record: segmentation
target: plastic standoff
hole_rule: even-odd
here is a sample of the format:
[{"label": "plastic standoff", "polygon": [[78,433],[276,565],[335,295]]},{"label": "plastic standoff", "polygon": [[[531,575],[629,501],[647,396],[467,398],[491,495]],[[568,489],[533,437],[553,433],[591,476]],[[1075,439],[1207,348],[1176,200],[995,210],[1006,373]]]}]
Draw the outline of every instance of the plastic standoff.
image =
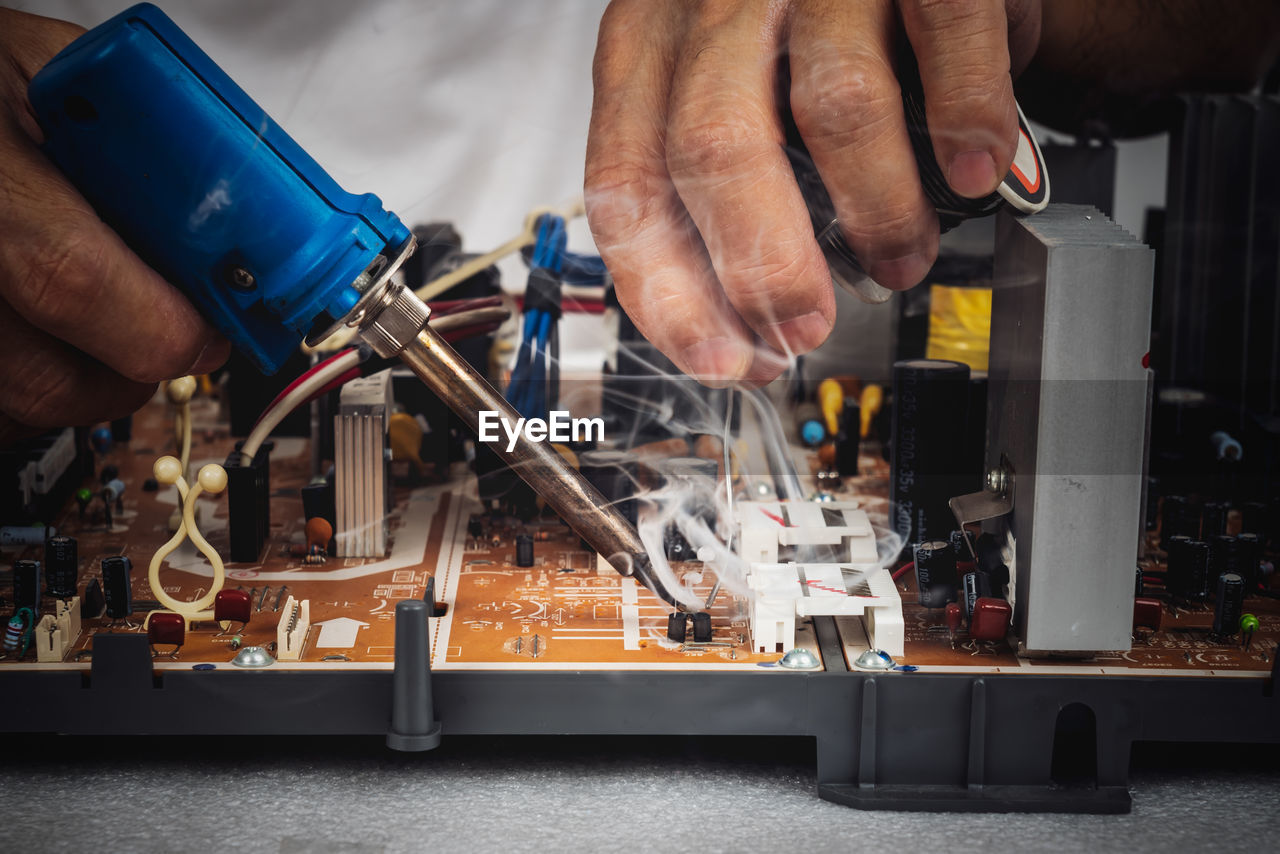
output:
[{"label": "plastic standoff", "polygon": [[408,752],[420,752],[436,748],[441,742],[441,725],[435,718],[432,694],[428,626],[428,605],[420,599],[401,600],[396,607],[395,646],[391,727],[386,738],[388,748]]}]

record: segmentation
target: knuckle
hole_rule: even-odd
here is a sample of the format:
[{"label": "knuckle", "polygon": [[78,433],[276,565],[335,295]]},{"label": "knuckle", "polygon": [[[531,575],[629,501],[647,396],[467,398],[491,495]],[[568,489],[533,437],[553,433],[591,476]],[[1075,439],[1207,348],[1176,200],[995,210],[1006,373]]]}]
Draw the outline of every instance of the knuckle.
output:
[{"label": "knuckle", "polygon": [[766,314],[772,312],[773,307],[802,298],[821,285],[826,273],[825,264],[816,263],[811,252],[796,241],[766,241],[757,255],[740,258],[734,267],[723,274],[726,286],[747,310]]},{"label": "knuckle", "polygon": [[893,257],[899,253],[895,247],[909,246],[918,242],[922,229],[922,216],[918,205],[913,202],[890,202],[880,207],[860,210],[841,217],[842,230],[852,245],[870,257]]},{"label": "knuckle", "polygon": [[759,126],[739,114],[717,109],[709,114],[695,107],[678,113],[669,131],[666,150],[667,167],[672,178],[678,181],[694,178],[722,178],[746,173],[759,158],[768,153],[768,149],[760,144],[765,140]]},{"label": "knuckle", "polygon": [[838,145],[864,142],[883,133],[891,121],[901,112],[899,87],[887,66],[881,61],[866,57],[856,57],[815,69],[793,87],[791,98],[794,117],[802,133],[807,139],[833,142]]},{"label": "knuckle", "polygon": [[57,370],[53,360],[30,360],[23,363],[24,369],[15,371],[6,384],[8,389],[6,410],[11,417],[21,424],[41,429],[58,427],[66,407],[77,400],[79,396],[74,388],[75,373]]},{"label": "knuckle", "polygon": [[933,32],[950,31],[958,27],[965,27],[965,32],[972,32],[975,27],[982,27],[990,16],[985,13],[989,4],[980,0],[913,0],[922,29]]},{"label": "knuckle", "polygon": [[629,155],[624,151],[611,151],[607,156],[594,158],[587,164],[584,198],[588,222],[603,252],[621,241],[631,240],[656,218],[662,207],[662,199],[666,192],[667,177],[648,163],[651,158]]},{"label": "knuckle", "polygon": [[85,239],[72,230],[39,243],[26,259],[12,296],[19,312],[36,325],[43,328],[80,324],[86,317],[86,307],[97,288],[99,274],[104,262],[104,250],[100,243]]}]

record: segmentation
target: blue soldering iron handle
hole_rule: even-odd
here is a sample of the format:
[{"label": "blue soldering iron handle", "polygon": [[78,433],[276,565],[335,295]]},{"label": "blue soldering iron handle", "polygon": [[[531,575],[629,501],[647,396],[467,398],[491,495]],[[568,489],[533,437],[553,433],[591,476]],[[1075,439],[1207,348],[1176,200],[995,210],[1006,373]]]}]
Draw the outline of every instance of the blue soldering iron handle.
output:
[{"label": "blue soldering iron handle", "polygon": [[358,300],[361,275],[383,255],[392,256],[411,237],[408,228],[373,195],[349,195],[157,7],[144,3],[130,8],[81,36],[51,60],[30,82],[29,99],[46,137],[44,150],[99,213],[145,261],[182,290],[217,328],[266,373],[275,373],[308,332],[346,316]]}]

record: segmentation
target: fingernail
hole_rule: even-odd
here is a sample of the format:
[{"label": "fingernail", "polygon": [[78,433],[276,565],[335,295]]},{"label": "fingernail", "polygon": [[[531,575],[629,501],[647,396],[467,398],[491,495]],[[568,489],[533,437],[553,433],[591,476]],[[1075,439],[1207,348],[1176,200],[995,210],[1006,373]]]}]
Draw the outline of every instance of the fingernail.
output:
[{"label": "fingernail", "polygon": [[752,355],[750,349],[739,342],[725,337],[717,337],[700,341],[685,348],[682,355],[687,371],[695,378],[701,381],[720,382],[732,382],[741,378],[749,367]]},{"label": "fingernail", "polygon": [[893,290],[904,290],[919,284],[927,274],[931,266],[927,259],[920,253],[914,253],[900,257],[871,262],[868,267],[868,273],[876,283]]},{"label": "fingernail", "polygon": [[229,356],[229,346],[225,340],[217,340],[206,345],[196,360],[188,370],[186,374],[194,376],[209,373],[223,364]]},{"label": "fingernail", "polygon": [[986,150],[971,150],[956,155],[952,161],[948,175],[948,182],[955,191],[965,197],[976,198],[988,195],[994,191],[999,181],[994,160]]},{"label": "fingernail", "polygon": [[791,359],[760,342],[755,348],[753,360],[744,380],[749,386],[756,387],[766,385],[781,374],[791,363]]},{"label": "fingernail", "polygon": [[774,346],[787,348],[796,353],[805,353],[815,348],[825,340],[831,329],[831,324],[820,312],[814,311],[797,317],[776,323],[769,327],[770,341]]}]

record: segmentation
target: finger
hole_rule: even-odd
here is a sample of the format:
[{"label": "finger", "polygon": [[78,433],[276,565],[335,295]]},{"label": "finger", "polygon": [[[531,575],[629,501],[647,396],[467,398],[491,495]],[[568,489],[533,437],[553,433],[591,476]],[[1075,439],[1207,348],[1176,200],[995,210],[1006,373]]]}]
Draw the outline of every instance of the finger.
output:
[{"label": "finger", "polygon": [[923,279],[936,257],[939,231],[936,212],[924,194],[909,137],[890,51],[896,21],[888,0],[867,0],[857,3],[813,2],[796,7],[789,37],[792,112],[801,135],[830,194],[844,236],[872,278],[886,288],[911,288]]},{"label": "finger", "polygon": [[700,233],[721,285],[738,314],[769,346],[792,353],[807,352],[825,341],[835,319],[835,305],[828,268],[814,237],[808,212],[782,147],[784,140],[776,88],[781,22],[769,14],[766,0],[732,4],[728,12],[708,3],[693,24],[676,66],[667,131],[666,161],[677,191]]},{"label": "finger", "polygon": [[0,232],[7,237],[0,245],[0,296],[32,325],[93,356],[126,377],[141,382],[153,382],[191,372],[208,347],[213,356],[227,347],[183,295],[144,263],[96,215],[89,205],[11,121],[0,127]]},{"label": "finger", "polygon": [[710,385],[734,382],[750,372],[754,355],[751,335],[720,289],[700,238],[671,183],[663,155],[666,109],[677,34],[683,11],[676,3],[662,7],[658,16],[646,2],[614,2],[602,20],[594,67],[595,92],[587,146],[585,197],[587,215],[597,247],[612,274],[620,303],[639,330],[683,371]]},{"label": "finger", "polygon": [[1010,75],[1009,32],[1004,0],[901,0],[902,22],[918,60],[928,125],[937,159],[952,188],[961,195],[975,199],[992,193],[1012,164],[1017,142],[1017,114]]},{"label": "finger", "polygon": [[0,303],[0,327],[6,331],[0,338],[0,360],[5,366],[0,384],[0,420],[7,419],[7,429],[0,424],[0,433],[14,434],[27,427],[32,432],[59,427],[84,425],[121,417],[135,411],[155,392],[155,384],[134,382],[123,377],[91,358],[25,322],[7,306]]}]

